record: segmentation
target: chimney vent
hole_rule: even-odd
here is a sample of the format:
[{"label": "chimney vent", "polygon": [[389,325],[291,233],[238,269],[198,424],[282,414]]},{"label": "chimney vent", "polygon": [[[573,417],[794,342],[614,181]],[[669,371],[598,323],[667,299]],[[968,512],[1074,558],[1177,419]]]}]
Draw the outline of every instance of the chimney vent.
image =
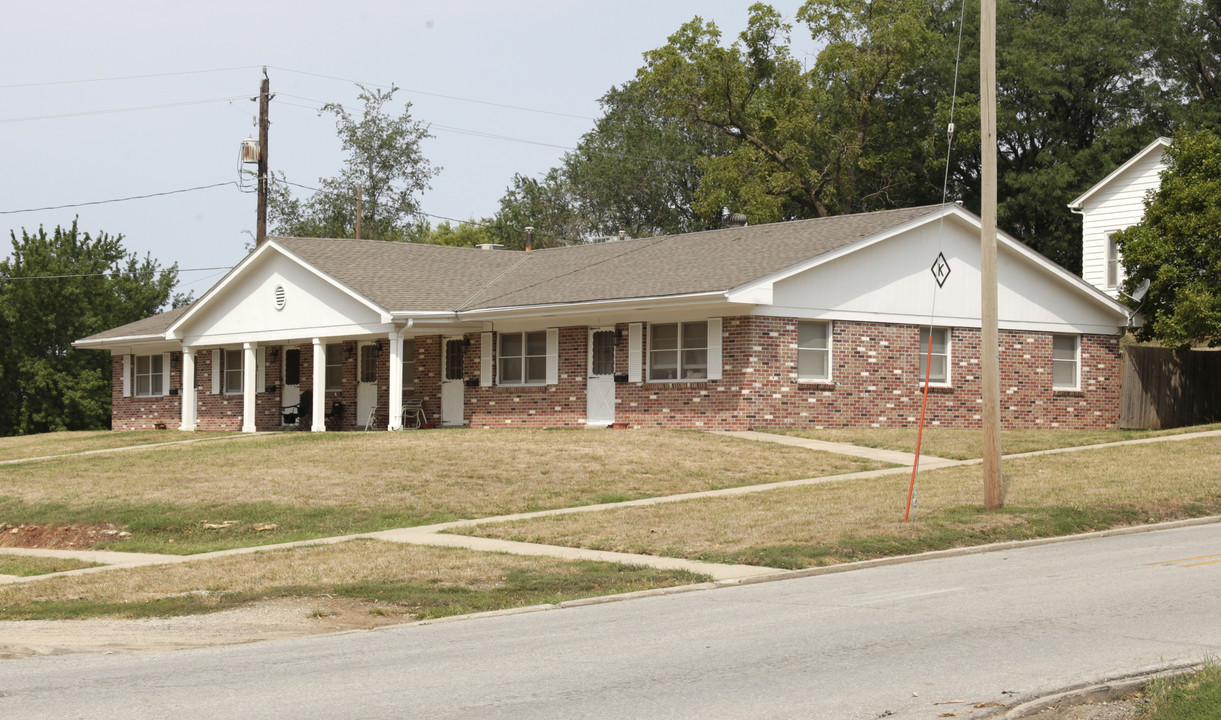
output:
[{"label": "chimney vent", "polygon": [[525,251],[532,251],[533,247],[534,235],[534,227],[530,226],[525,227],[526,234],[526,238]]},{"label": "chimney vent", "polygon": [[746,227],[748,223],[746,215],[736,212],[729,215],[726,221],[726,228],[739,228]]}]

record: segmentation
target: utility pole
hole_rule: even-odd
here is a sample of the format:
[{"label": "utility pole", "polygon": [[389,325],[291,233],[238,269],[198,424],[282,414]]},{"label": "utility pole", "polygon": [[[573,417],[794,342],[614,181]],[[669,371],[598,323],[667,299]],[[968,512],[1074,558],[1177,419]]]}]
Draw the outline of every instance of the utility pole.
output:
[{"label": "utility pole", "polygon": [[981,0],[980,48],[981,158],[981,359],[984,503],[986,510],[1000,509],[1004,505],[1001,465],[1000,425],[999,408],[1000,401],[998,348],[999,344],[997,296],[998,277],[997,268],[997,152],[996,109],[996,0]]},{"label": "utility pole", "polygon": [[362,184],[358,184],[357,187],[356,210],[355,229],[355,239],[361,239],[362,221],[362,198],[363,188]]},{"label": "utility pole", "polygon": [[265,66],[263,70],[264,77],[262,81],[259,98],[259,152],[257,170],[257,224],[256,247],[260,246],[266,239],[268,187],[268,135],[269,125],[268,114],[270,97],[269,88],[269,80]]}]

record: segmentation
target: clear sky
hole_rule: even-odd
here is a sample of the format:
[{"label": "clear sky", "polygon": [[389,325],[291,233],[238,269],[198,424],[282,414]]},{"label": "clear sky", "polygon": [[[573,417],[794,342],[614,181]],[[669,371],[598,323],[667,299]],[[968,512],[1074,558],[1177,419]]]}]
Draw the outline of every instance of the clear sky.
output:
[{"label": "clear sky", "polygon": [[[746,24],[747,0],[449,0],[258,0],[182,3],[137,0],[10,2],[4,8],[5,39],[0,51],[0,225],[6,232],[68,224],[78,215],[82,231],[122,234],[128,249],[183,268],[179,290],[202,294],[223,272],[192,269],[232,266],[243,258],[255,228],[255,196],[237,189],[239,141],[257,135],[255,97],[266,65],[273,93],[269,150],[270,168],[305,186],[338,173],[342,157],[332,117],[317,115],[321,104],[338,101],[359,115],[356,81],[371,86],[399,85],[395,113],[409,100],[413,117],[432,126],[423,152],[441,171],[422,201],[423,210],[431,215],[460,219],[493,215],[514,173],[537,177],[556,165],[599,116],[598,99],[611,87],[631,79],[643,62],[642,53],[665,44],[668,36],[696,15],[716,22],[726,38],[735,38]],[[220,187],[130,201],[33,212],[14,211],[176,191],[223,183]],[[783,0],[770,3],[792,21],[801,1]],[[799,55],[814,47],[802,28],[793,28]]]}]

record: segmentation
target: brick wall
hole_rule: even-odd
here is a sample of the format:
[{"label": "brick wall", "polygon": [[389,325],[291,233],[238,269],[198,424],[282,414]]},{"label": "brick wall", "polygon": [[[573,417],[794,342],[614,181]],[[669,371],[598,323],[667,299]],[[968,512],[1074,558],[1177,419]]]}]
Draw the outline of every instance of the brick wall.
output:
[{"label": "brick wall", "polygon": [[[770,428],[917,427],[922,403],[917,326],[835,321],[831,335],[831,382],[798,382],[796,319],[745,316],[722,318],[722,379],[709,381],[615,383],[616,420],[635,428],[733,429]],[[1081,335],[1079,391],[1052,390],[1051,334],[1002,330],[1000,334],[1001,425],[1006,428],[1118,428],[1120,357],[1117,336]],[[464,387],[464,420],[470,427],[583,427],[585,420],[588,328],[581,326],[559,329],[559,381],[553,385]],[[979,329],[953,328],[950,333],[950,385],[929,389],[926,426],[980,427]],[[151,398],[122,398],[122,357],[115,357],[112,375],[115,429],[151,428],[160,422],[174,429],[181,424],[180,395]],[[211,395],[211,350],[196,352],[199,429],[241,430],[242,395]],[[402,395],[423,398],[430,423],[441,424],[442,337],[433,335],[415,337],[415,384]],[[267,387],[256,396],[258,430],[280,429],[283,350],[267,349]],[[342,420],[331,429],[356,428],[357,343],[344,343],[343,391],[326,394],[326,408],[335,400],[345,403]],[[377,405],[384,415],[388,405],[389,341],[379,340]],[[466,379],[479,379],[482,335],[471,333],[463,367]],[[301,346],[301,391],[312,388],[313,348]],[[627,324],[618,325],[623,337],[615,349],[616,373],[628,373]],[[179,353],[171,366],[171,388],[181,388]],[[642,338],[647,377],[647,326]]]}]

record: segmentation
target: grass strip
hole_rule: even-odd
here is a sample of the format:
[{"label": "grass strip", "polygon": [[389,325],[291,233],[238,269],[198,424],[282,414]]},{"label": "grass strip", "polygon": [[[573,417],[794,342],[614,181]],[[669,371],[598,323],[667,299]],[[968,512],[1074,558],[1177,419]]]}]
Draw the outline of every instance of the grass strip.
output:
[{"label": "grass strip", "polygon": [[[1000,435],[1003,454],[1014,454],[1059,448],[1076,447],[1145,438],[1221,429],[1221,423],[1166,430],[1070,430],[1058,429],[1036,430],[1003,430]],[[841,429],[770,431],[780,434],[832,442],[914,453],[917,436],[915,429],[870,428],[846,428]],[[951,459],[972,459],[982,457],[982,436],[979,430],[927,427],[924,431],[921,446],[921,454]]]},{"label": "grass strip", "polygon": [[87,562],[74,559],[0,554],[0,575],[20,576],[24,577],[41,575],[99,566],[98,563]]},{"label": "grass strip", "polygon": [[700,582],[708,578],[690,573],[597,562],[579,562],[478,552],[462,549],[425,547],[360,539],[340,544],[272,551],[171,565],[118,569],[106,573],[52,578],[0,588],[0,619],[13,620],[106,617],[136,618],[187,615],[221,611],[269,599],[288,597],[317,598],[322,605],[327,598],[350,598],[363,602],[369,615],[394,616],[404,621],[519,607]]},{"label": "grass strip", "polygon": [[159,431],[136,431],[126,432],[104,431],[84,431],[49,433],[11,437],[0,439],[0,461],[28,458],[60,456],[84,452],[125,448],[136,446],[153,445],[235,435],[231,433],[209,432],[182,432],[174,430]]},{"label": "grass strip", "polygon": [[1198,672],[1154,681],[1143,689],[1145,707],[1141,711],[1140,720],[1214,720],[1221,705],[1221,666],[1214,661],[1205,664]]}]

